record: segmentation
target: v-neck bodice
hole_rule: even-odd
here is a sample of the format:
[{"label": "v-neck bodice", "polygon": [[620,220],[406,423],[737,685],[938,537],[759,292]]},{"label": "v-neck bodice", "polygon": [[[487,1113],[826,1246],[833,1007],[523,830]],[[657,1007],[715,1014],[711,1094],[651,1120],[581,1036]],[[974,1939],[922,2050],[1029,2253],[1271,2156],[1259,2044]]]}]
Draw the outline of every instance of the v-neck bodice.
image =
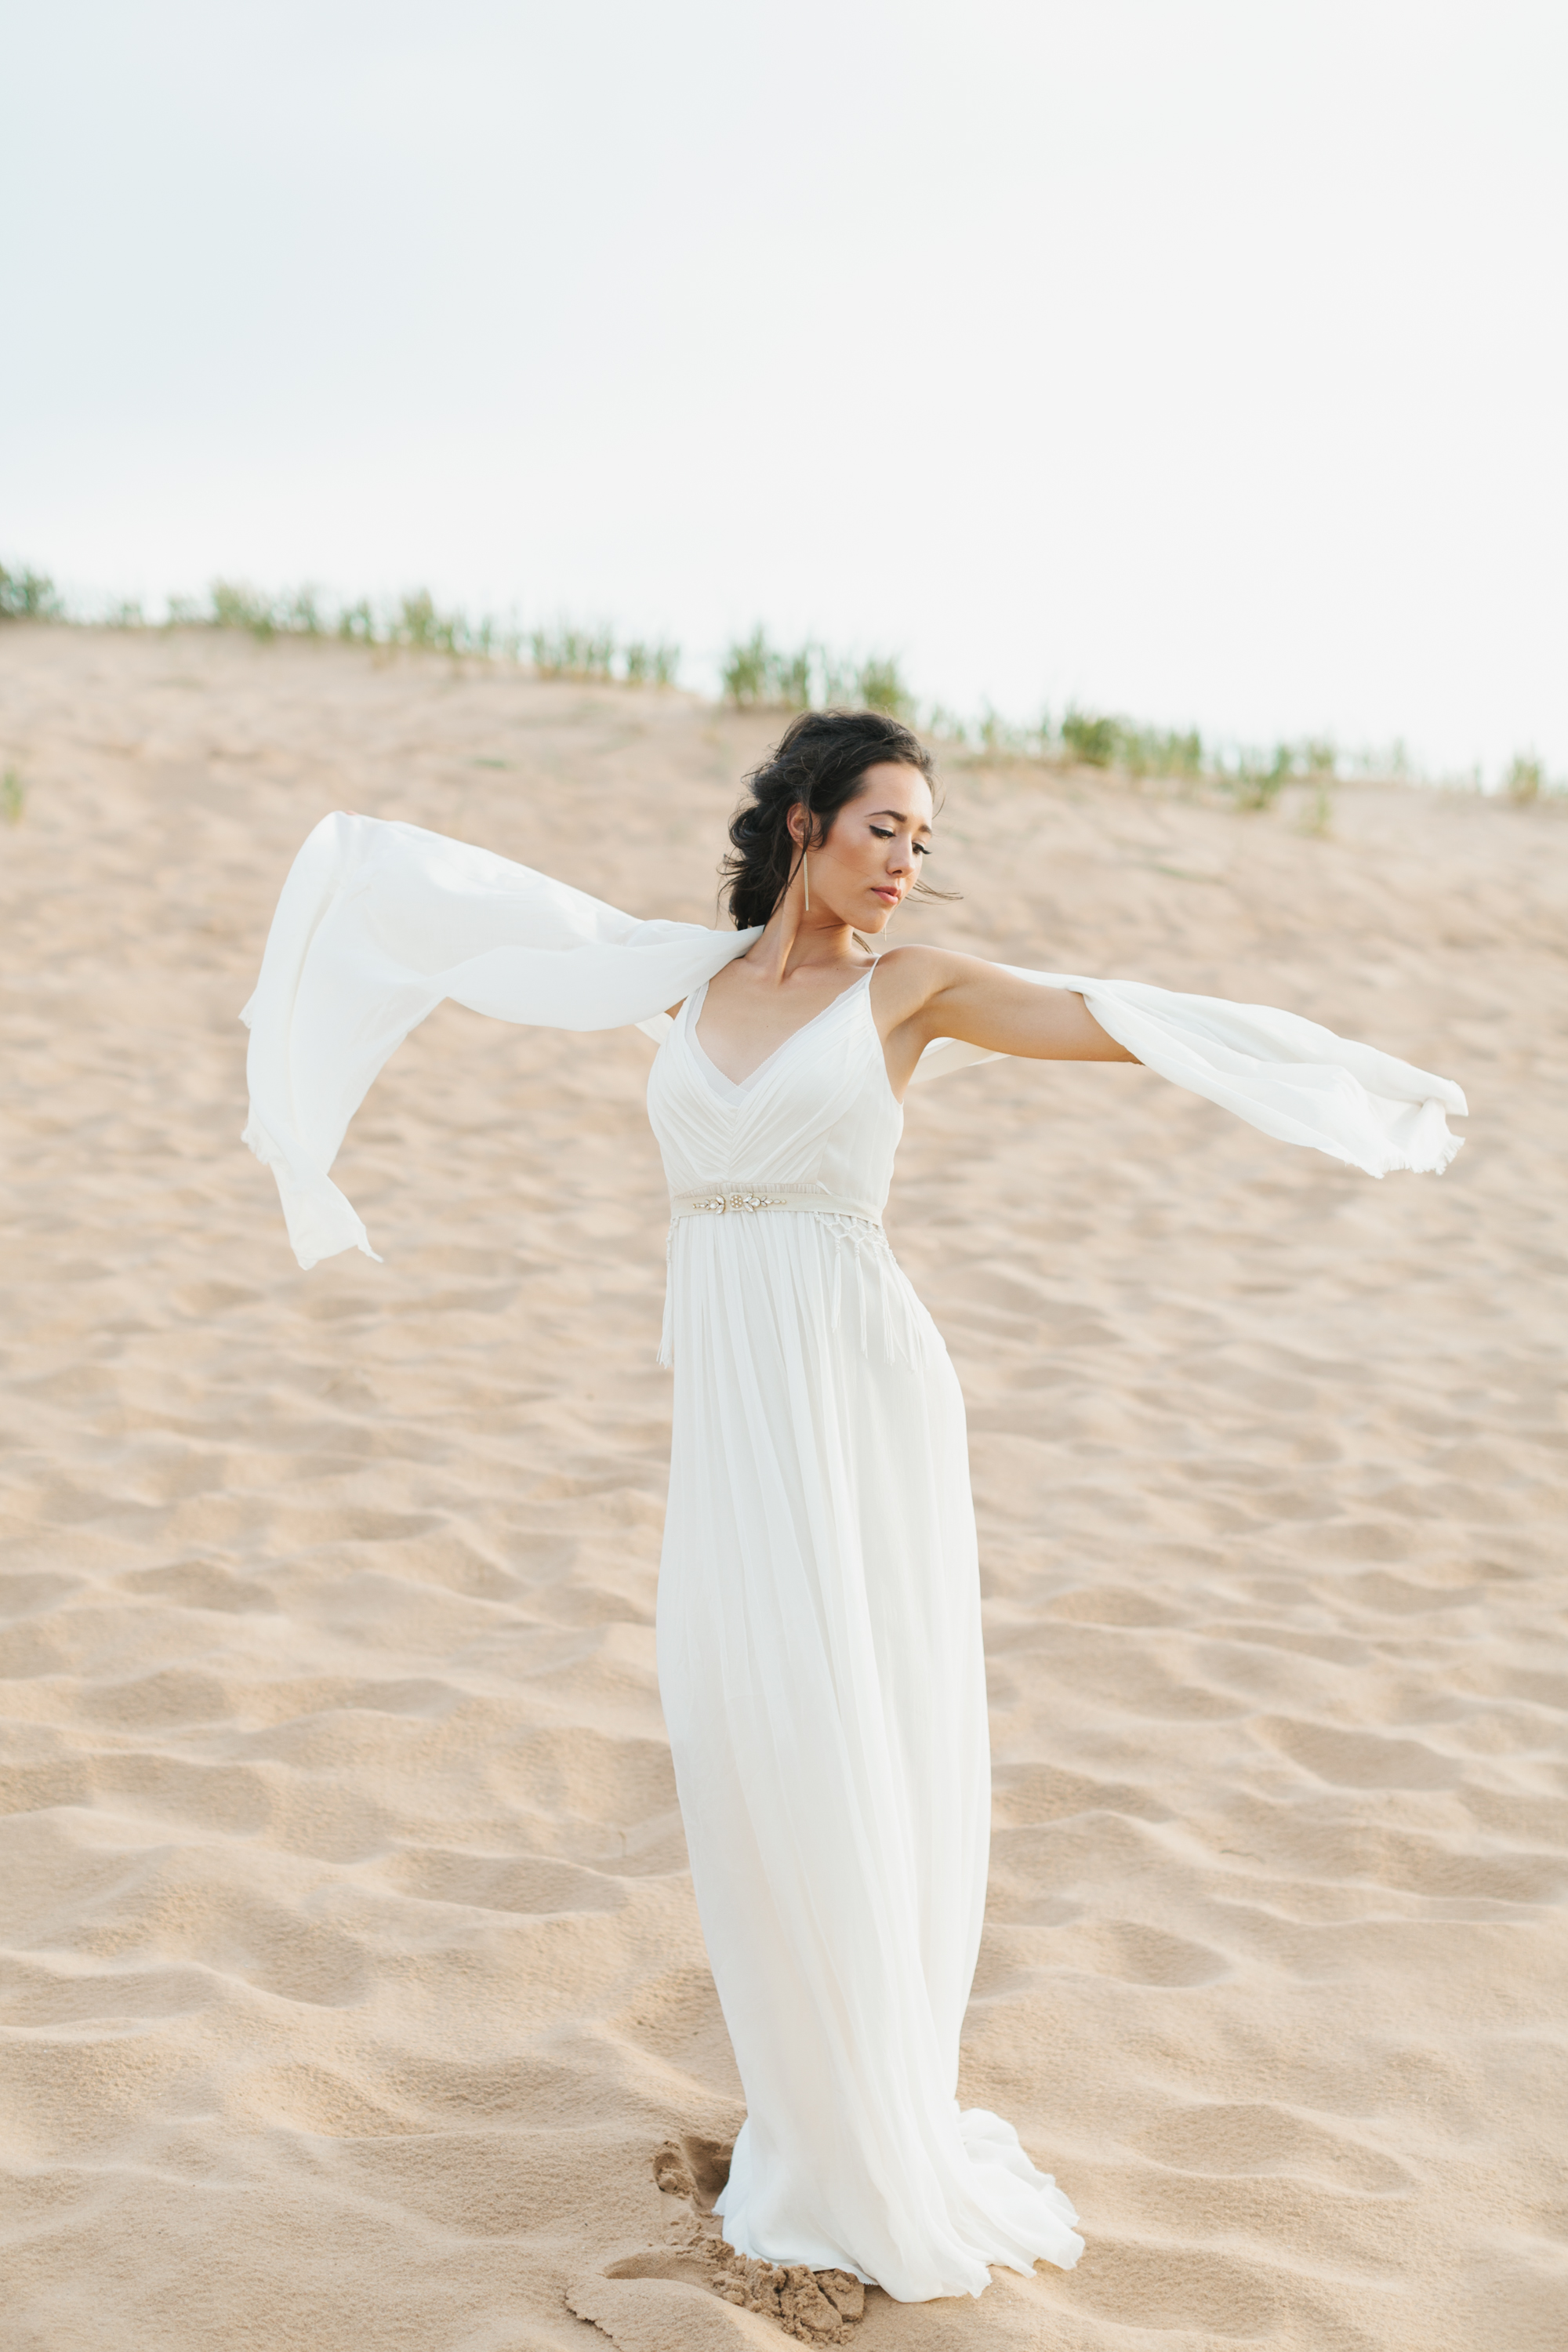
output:
[{"label": "v-neck bodice", "polygon": [[742,1081],[731,1081],[710,1061],[696,1034],[705,988],[691,992],[652,1065],[647,1106],[672,1193],[719,1184],[765,1182],[803,1186],[880,1205],[886,1198],[904,1116],[888,1081],[881,1042],[871,1010],[868,971],[795,1031]]},{"label": "v-neck bodice", "polygon": [[752,1091],[766,1075],[773,1064],[819,1023],[832,1013],[844,996],[854,993],[857,989],[868,989],[875,965],[874,961],[859,978],[786,1036],[770,1054],[741,1080],[733,1080],[714,1063],[700,1038],[701,1018],[711,982],[705,980],[691,994],[688,1034],[698,1065],[721,1098],[730,1099]]}]

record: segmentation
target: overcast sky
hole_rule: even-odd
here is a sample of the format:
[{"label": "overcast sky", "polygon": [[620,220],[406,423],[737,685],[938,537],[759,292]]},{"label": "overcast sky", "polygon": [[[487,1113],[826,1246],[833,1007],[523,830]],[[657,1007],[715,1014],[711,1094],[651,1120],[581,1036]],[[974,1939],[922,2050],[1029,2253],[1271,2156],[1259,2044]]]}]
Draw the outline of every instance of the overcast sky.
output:
[{"label": "overcast sky", "polygon": [[1351,746],[1403,737],[1433,772],[1535,749],[1568,771],[1568,8],[1552,0],[5,0],[0,123],[6,164],[0,383],[0,562],[31,562],[79,593],[195,591],[216,573],[382,594],[420,583],[466,605],[669,633],[701,684],[728,635],[751,626],[897,655],[922,695],[1029,719],[1068,699],[1249,740],[1326,730]]}]

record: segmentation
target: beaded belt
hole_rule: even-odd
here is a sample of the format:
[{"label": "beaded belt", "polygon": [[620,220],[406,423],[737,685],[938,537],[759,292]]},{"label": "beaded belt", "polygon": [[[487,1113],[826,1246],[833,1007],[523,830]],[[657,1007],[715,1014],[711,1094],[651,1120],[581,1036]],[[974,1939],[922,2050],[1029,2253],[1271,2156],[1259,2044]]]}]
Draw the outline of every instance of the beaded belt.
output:
[{"label": "beaded belt", "polygon": [[866,1203],[805,1186],[769,1184],[726,1192],[718,1189],[671,1195],[671,1218],[785,1212],[799,1213],[824,1212],[848,1216],[880,1225],[880,1211]]}]

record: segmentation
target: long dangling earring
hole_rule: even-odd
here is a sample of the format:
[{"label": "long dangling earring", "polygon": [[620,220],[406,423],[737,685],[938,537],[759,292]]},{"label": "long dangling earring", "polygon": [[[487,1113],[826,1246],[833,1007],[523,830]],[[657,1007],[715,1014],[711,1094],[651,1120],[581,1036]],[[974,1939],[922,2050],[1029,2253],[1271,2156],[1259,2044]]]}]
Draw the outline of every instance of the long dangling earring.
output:
[{"label": "long dangling earring", "polygon": [[809,863],[807,854],[803,850],[803,874],[805,887],[805,911],[810,913],[809,884]]}]

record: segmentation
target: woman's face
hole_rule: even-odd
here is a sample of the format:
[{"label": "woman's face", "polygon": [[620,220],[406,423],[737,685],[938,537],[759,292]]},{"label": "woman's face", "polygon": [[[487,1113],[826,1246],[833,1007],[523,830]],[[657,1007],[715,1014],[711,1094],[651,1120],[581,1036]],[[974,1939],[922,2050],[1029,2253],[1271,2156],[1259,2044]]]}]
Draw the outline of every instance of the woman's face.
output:
[{"label": "woman's face", "polygon": [[[933,802],[930,785],[918,770],[888,761],[865,771],[858,793],[838,812],[822,845],[809,852],[811,916],[831,916],[862,932],[879,933],[915,884],[931,841]],[[801,840],[805,813],[798,808],[791,815],[791,835]]]}]

